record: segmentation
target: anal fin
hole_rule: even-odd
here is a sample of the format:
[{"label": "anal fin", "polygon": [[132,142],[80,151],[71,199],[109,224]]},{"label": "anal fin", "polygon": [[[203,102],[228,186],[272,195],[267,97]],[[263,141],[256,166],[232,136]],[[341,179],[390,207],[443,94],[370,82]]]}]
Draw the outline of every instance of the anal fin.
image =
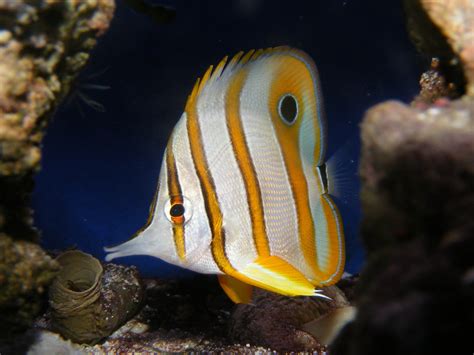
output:
[{"label": "anal fin", "polygon": [[251,302],[253,291],[253,286],[252,286],[233,277],[226,275],[218,275],[218,278],[220,285],[230,299],[235,303],[242,303],[247,304]]},{"label": "anal fin", "polygon": [[270,291],[289,296],[313,296],[317,294],[314,287],[303,274],[294,267],[280,257],[275,256],[259,257],[252,263],[246,266],[243,270],[239,270],[239,274],[232,275],[241,281],[261,288]]}]

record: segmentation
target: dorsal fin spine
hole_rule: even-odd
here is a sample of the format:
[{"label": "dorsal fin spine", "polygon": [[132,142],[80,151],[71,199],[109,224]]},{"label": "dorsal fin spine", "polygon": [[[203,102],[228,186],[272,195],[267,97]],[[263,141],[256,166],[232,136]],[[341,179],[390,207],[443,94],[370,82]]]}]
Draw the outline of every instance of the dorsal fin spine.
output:
[{"label": "dorsal fin spine", "polygon": [[219,63],[216,67],[214,71],[211,76],[211,81],[214,81],[218,79],[222,73],[223,70],[227,62],[228,58],[228,56],[225,56]]},{"label": "dorsal fin spine", "polygon": [[210,77],[214,66],[212,64],[207,70],[204,75],[199,86],[199,88],[197,93],[198,97],[199,95],[202,91],[206,85]]},{"label": "dorsal fin spine", "polygon": [[291,47],[283,46],[255,50],[252,49],[245,53],[246,52],[241,51],[234,55],[228,63],[228,56],[223,58],[214,69],[213,65],[209,66],[202,78],[197,80],[190,95],[189,96],[186,105],[187,106],[196,101],[199,96],[203,91],[205,87],[213,83],[221,77],[231,73],[236,69],[240,68],[248,63],[252,62],[277,52],[283,53],[292,51]]}]

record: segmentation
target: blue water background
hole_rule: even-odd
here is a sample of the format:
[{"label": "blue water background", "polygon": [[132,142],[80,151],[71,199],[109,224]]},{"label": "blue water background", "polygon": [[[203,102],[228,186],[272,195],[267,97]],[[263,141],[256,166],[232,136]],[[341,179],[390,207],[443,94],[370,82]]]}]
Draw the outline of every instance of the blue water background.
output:
[{"label": "blue water background", "polygon": [[[103,247],[123,242],[145,223],[155,189],[164,148],[171,130],[182,113],[186,99],[197,77],[201,76],[210,64],[215,64],[226,55],[232,55],[240,50],[286,45],[303,49],[313,57],[319,69],[328,120],[329,138],[328,157],[350,141],[350,147],[343,156],[353,183],[350,189],[354,192],[358,190],[356,170],[360,145],[358,140],[359,124],[365,110],[376,103],[389,99],[411,100],[418,90],[418,80],[423,63],[427,61],[416,53],[407,36],[400,2],[395,0],[267,1],[256,0],[224,1],[185,0],[164,2],[176,8],[177,18],[171,25],[158,24],[145,15],[135,12],[119,0],[111,28],[100,40],[85,71],[81,75],[79,83],[109,85],[111,89],[102,91],[83,88],[82,92],[104,105],[107,112],[97,112],[75,99],[61,106],[50,125],[44,143],[42,171],[37,176],[33,204],[36,224],[42,232],[42,244],[49,249],[79,248],[100,258],[104,256]],[[357,234],[360,211],[356,199],[349,199],[349,203],[338,201],[345,222],[347,238],[347,271],[356,272],[365,258]],[[175,277],[193,274],[150,257],[128,257],[116,262],[137,265],[145,276]]]}]

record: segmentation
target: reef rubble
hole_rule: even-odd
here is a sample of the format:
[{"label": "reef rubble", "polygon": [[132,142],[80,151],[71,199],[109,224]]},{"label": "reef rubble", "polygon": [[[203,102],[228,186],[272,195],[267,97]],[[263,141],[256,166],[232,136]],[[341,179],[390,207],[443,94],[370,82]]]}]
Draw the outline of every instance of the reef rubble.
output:
[{"label": "reef rubble", "polygon": [[[99,354],[125,352],[143,352],[147,353],[166,352],[190,352],[273,353],[285,351],[309,351],[321,355],[328,353],[326,347],[322,345],[309,333],[303,330],[304,324],[321,316],[336,308],[346,306],[348,302],[342,292],[334,285],[324,291],[334,299],[330,301],[308,297],[285,297],[261,290],[256,291],[253,304],[235,306],[221,289],[215,277],[203,275],[192,279],[178,280],[167,280],[147,279],[143,280],[145,294],[140,312],[112,334],[99,343],[91,345],[76,343],[64,339],[54,332],[54,321],[50,310],[36,321],[35,326],[23,338],[25,343],[30,341],[28,354],[56,353],[65,349],[69,352],[91,352]],[[105,267],[114,269],[120,266],[105,263]],[[12,353],[19,349],[9,348]]]}]

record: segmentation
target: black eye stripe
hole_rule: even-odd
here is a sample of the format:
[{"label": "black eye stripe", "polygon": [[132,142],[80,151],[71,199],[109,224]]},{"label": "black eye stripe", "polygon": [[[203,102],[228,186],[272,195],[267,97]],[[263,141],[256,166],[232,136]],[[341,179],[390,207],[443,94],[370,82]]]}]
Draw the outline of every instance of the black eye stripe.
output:
[{"label": "black eye stripe", "polygon": [[172,205],[169,212],[171,217],[181,217],[183,214],[184,216],[185,210],[184,205],[179,203],[175,203],[177,204]]}]

